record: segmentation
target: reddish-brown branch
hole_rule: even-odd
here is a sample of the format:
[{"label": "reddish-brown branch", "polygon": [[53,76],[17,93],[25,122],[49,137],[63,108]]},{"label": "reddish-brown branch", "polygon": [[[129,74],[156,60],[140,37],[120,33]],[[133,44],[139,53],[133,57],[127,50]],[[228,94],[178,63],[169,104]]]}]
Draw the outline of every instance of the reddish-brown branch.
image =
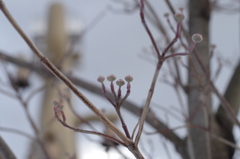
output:
[{"label": "reddish-brown branch", "polygon": [[[55,118],[65,127],[66,127],[76,132],[79,132],[87,134],[91,134],[99,136],[101,136],[115,142],[120,144],[121,145],[125,147],[127,147],[127,145],[123,142],[111,136],[98,132],[94,131],[90,131],[76,128],[69,126],[66,122],[66,118],[64,113],[61,109],[61,111],[58,111],[58,108],[56,107],[54,107]],[[59,116],[58,115],[59,112],[60,112],[63,119],[61,120]]]},{"label": "reddish-brown branch", "polygon": [[161,56],[158,48],[154,38],[149,28],[148,27],[148,26],[145,20],[144,11],[144,2],[146,1],[142,0],[139,2],[141,3],[140,6],[140,15],[142,22],[143,25],[146,30],[146,31],[148,34],[150,38],[156,52],[158,57],[159,60]]}]

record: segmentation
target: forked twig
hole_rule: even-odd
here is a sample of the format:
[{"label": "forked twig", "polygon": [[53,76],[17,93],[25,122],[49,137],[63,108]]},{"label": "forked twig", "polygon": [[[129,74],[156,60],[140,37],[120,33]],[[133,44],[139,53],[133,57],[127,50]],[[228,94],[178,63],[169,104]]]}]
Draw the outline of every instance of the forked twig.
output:
[{"label": "forked twig", "polygon": [[58,116],[59,111],[57,107],[54,107],[55,117],[63,126],[68,128],[76,132],[79,132],[87,134],[91,134],[101,136],[117,143],[125,147],[128,146],[125,143],[115,138],[105,134],[98,132],[94,131],[90,131],[76,128],[69,126],[66,122],[66,117],[63,111],[61,109],[60,113],[63,119],[60,119],[59,114]]},{"label": "forked twig", "polygon": [[176,53],[165,57],[166,54],[169,49],[170,49],[180,36],[181,26],[181,22],[184,18],[184,15],[179,15],[181,16],[177,26],[177,29],[175,37],[164,50],[161,56],[157,46],[156,47],[156,43],[147,25],[144,18],[144,0],[141,0],[140,3],[140,16],[142,20],[142,22],[146,30],[157,53],[158,57],[158,61],[154,74],[150,88],[148,94],[147,98],[146,103],[143,110],[140,121],[139,128],[135,141],[135,146],[137,146],[139,142],[143,129],[144,122],[149,109],[150,104],[151,102],[155,87],[156,83],[159,73],[164,61],[168,58],[175,56],[182,55],[187,55],[192,51],[195,46],[195,42],[193,43],[185,53]]}]

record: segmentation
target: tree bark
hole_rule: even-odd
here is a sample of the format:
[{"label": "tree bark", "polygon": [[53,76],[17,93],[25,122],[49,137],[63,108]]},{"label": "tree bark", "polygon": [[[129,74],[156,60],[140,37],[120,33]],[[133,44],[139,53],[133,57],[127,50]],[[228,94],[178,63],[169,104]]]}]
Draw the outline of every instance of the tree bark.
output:
[{"label": "tree bark", "polygon": [[[190,55],[189,64],[189,80],[188,99],[190,124],[199,125],[207,128],[213,133],[223,137],[227,135],[226,134],[222,126],[215,119],[212,112],[211,103],[211,93],[208,87],[208,82],[210,79],[210,70],[209,63],[210,59],[209,52],[209,22],[211,13],[210,4],[210,0],[189,0],[189,29],[190,35],[197,33],[202,34],[203,38],[203,42],[197,45],[194,54]],[[212,139],[209,132],[198,129],[191,128],[189,131],[192,141],[193,159],[224,159],[233,157],[229,147],[224,144]],[[203,71],[198,63],[197,56],[198,53],[200,59],[208,72],[207,73]]]},{"label": "tree bark", "polygon": [[[189,123],[195,125],[199,125],[204,127],[208,127],[208,121],[207,123],[208,114],[206,110],[206,106],[207,107],[211,108],[211,99],[209,91],[203,92],[204,87],[206,87],[208,78],[204,73],[201,68],[197,61],[196,56],[196,52],[190,56],[189,61],[189,83],[188,96],[189,118]],[[196,45],[196,49],[199,54],[202,61],[205,67],[209,70],[209,63],[210,59],[209,54],[209,29],[210,9],[209,0],[189,0],[189,31],[190,35],[197,33],[201,34],[204,40],[199,44]],[[195,128],[191,128],[189,131],[191,139],[193,155],[191,158],[198,159],[210,159],[209,154],[207,148],[207,132]],[[200,100],[201,96],[205,96],[204,102]]]}]

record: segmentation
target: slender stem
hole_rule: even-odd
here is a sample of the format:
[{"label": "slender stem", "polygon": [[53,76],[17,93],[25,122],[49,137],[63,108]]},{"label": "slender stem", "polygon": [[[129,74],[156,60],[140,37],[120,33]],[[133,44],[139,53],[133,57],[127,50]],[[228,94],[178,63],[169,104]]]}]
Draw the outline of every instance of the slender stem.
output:
[{"label": "slender stem", "polygon": [[[165,0],[166,3],[172,14],[173,16],[176,12],[171,2],[169,1],[171,0]],[[187,41],[191,41],[190,38],[189,34],[183,26],[182,30],[185,37]]]},{"label": "slender stem", "polygon": [[13,79],[11,74],[10,74],[5,66],[4,64],[4,66],[5,70],[12,87],[16,94],[16,97],[22,105],[23,107],[29,122],[33,129],[37,139],[36,140],[39,144],[44,153],[46,158],[49,159],[50,159],[50,157],[42,141],[39,137],[39,131],[31,116],[29,112],[27,103],[24,101],[21,95],[18,90],[18,88],[13,85]]},{"label": "slender stem", "polygon": [[152,34],[150,30],[147,25],[146,20],[145,22],[144,9],[144,4],[145,0],[141,0],[140,3],[141,3],[140,6],[140,15],[142,22],[142,23],[148,34],[150,38],[156,52],[157,54],[159,60],[161,56],[159,50]]},{"label": "slender stem", "polygon": [[147,132],[145,133],[149,135],[159,133],[163,134],[171,132],[179,129],[186,128],[196,128],[200,129],[204,131],[209,131],[209,129],[205,127],[200,125],[186,124],[187,125],[178,126],[174,128],[170,129],[166,129],[158,131],[152,132]]},{"label": "slender stem", "polygon": [[135,145],[137,146],[139,142],[143,129],[145,119],[148,112],[151,101],[154,91],[154,89],[156,84],[157,78],[158,76],[163,63],[164,62],[160,60],[157,65],[152,81],[149,92],[148,93],[147,100],[141,116],[140,121],[139,128],[135,141]]},{"label": "slender stem", "polygon": [[131,139],[133,139],[137,128],[139,125],[140,120],[139,120],[134,128],[133,132],[132,133]]},{"label": "slender stem", "polygon": [[164,50],[162,54],[163,58],[169,49],[170,49],[180,36],[181,29],[181,25],[182,25],[180,21],[177,25],[177,30],[174,38]]},{"label": "slender stem", "polygon": [[35,137],[30,134],[27,133],[17,129],[12,128],[2,127],[0,125],[0,131],[4,131],[17,134],[23,136],[24,136],[29,139],[34,141],[35,139],[36,141]]},{"label": "slender stem", "polygon": [[119,105],[121,108],[121,106],[125,100],[126,100],[129,95],[131,91],[131,86],[129,82],[127,85],[127,90],[126,94],[122,100],[121,100]]},{"label": "slender stem", "polygon": [[165,59],[167,59],[171,57],[180,56],[188,55],[190,53],[184,52],[180,53],[176,53],[166,56]]},{"label": "slender stem", "polygon": [[[55,117],[63,126],[68,128],[74,131],[83,133],[87,134],[91,134],[101,136],[117,143],[118,143],[123,146],[126,147],[126,144],[123,142],[115,138],[99,132],[94,131],[90,131],[76,128],[69,126],[63,119],[62,121],[58,115],[58,111],[59,112],[57,108],[55,107],[54,106]],[[63,118],[65,118],[64,112],[62,111],[60,111]]]},{"label": "slender stem", "polygon": [[24,110],[27,116],[28,120],[30,123],[35,133],[35,135],[38,135],[39,133],[39,131],[36,125],[32,119],[32,118],[27,108],[27,105],[23,100],[21,96],[17,91],[16,94],[17,92],[17,97],[22,105],[23,105]]},{"label": "slender stem", "polygon": [[[121,97],[121,86],[119,86],[117,99],[116,102],[117,103],[119,103],[119,101]],[[119,104],[119,106],[120,106],[120,105]]]},{"label": "slender stem", "polygon": [[15,92],[19,94],[17,94],[17,97],[22,105],[23,105],[25,112],[27,116],[28,120],[30,123],[34,131],[36,136],[37,136],[37,140],[42,150],[45,155],[45,156],[47,159],[51,159],[47,150],[46,149],[46,148],[42,141],[39,137],[39,131],[30,114],[27,106],[27,103],[23,101],[23,100],[20,94],[19,93],[20,92]]},{"label": "slender stem", "polygon": [[170,54],[172,55],[165,56],[165,59],[167,59],[171,57],[180,56],[187,55],[191,53],[195,47],[196,44],[193,42],[192,42],[189,47],[185,52],[176,53]]},{"label": "slender stem", "polygon": [[69,97],[65,97],[67,104],[68,102],[69,107],[74,115],[78,118],[80,122],[82,122],[86,124],[92,129],[95,131],[97,130],[91,125],[89,121],[83,118],[79,115],[78,115],[74,109],[70,99]]},{"label": "slender stem", "polygon": [[231,147],[240,151],[240,147],[232,142],[231,143],[228,139],[227,141],[226,139],[221,137],[214,134],[210,135],[217,140]]},{"label": "slender stem", "polygon": [[122,126],[123,129],[127,137],[130,138],[130,135],[126,124],[121,114],[121,113],[120,109],[116,109],[116,111],[120,119]]},{"label": "slender stem", "polygon": [[116,92],[115,91],[113,82],[111,80],[110,89],[111,87],[111,91],[115,99],[116,102],[117,100]]},{"label": "slender stem", "polygon": [[105,86],[103,82],[102,84],[102,93],[105,98],[116,108],[116,104],[107,96]]}]

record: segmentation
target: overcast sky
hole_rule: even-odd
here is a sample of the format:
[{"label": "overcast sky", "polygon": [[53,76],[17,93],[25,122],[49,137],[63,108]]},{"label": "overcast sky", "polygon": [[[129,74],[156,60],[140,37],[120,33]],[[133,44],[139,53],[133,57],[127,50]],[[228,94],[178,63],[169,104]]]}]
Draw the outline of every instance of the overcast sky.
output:
[{"label": "overcast sky", "polygon": [[[107,7],[111,6],[117,9],[122,9],[121,5],[107,0],[103,1],[95,0],[76,0],[66,1],[61,1],[65,6],[67,17],[79,20],[83,27],[87,27],[94,18],[105,10],[104,16],[99,23],[88,32],[81,43],[82,57],[81,63],[75,69],[73,74],[77,76],[97,84],[96,80],[99,75],[107,76],[114,73],[118,78],[123,78],[129,74],[133,76],[132,91],[129,99],[139,105],[143,104],[147,94],[153,74],[155,68],[154,65],[139,57],[142,52],[143,48],[148,48],[151,44],[149,39],[141,23],[139,16],[139,11],[136,11],[131,14],[114,14],[106,11]],[[239,14],[231,14],[219,13],[213,12],[210,28],[211,32],[211,42],[217,46],[216,50],[216,54],[230,61],[232,65],[225,67],[216,82],[217,86],[221,92],[224,92],[226,85],[239,58]],[[34,22],[40,19],[45,20],[47,11],[50,4],[56,1],[50,0],[23,0],[19,1],[13,0],[7,0],[5,2],[10,11],[19,24],[31,38],[34,34],[32,27]],[[0,94],[1,103],[0,108],[0,126],[14,128],[34,134],[19,103],[15,100]],[[12,55],[19,53],[23,53],[31,58],[31,51],[2,14],[0,14],[0,50],[8,53]],[[0,135],[4,138],[10,147],[19,159],[25,159],[27,154],[27,150],[30,140],[15,134],[0,131]],[[152,101],[166,107],[173,106],[179,107],[175,93],[172,88],[161,83],[157,83],[156,91]],[[107,156],[99,145],[89,143],[83,135],[78,135],[79,140],[78,144],[81,155],[81,159],[88,159],[93,158],[89,152],[100,155],[107,159]],[[162,145],[161,138],[156,135],[152,138],[144,134],[145,140],[152,139],[154,144],[158,144],[154,153],[154,159],[168,159],[167,155]],[[30,111],[37,124],[39,117],[38,113],[42,94],[40,94],[31,101]],[[164,1],[150,0],[163,22],[164,22],[163,14],[169,12]],[[107,109],[111,106],[104,100],[84,90],[83,91],[98,107]],[[123,113],[131,130],[133,129],[138,120],[135,116],[128,112],[123,110]],[[41,81],[37,75],[30,78],[34,81],[30,89],[34,89],[41,85]],[[175,159],[181,159],[170,144],[168,144],[171,156]],[[169,121],[170,128],[183,123],[169,117]],[[174,0],[175,8],[182,7],[186,7],[185,1],[180,1]],[[155,38],[161,38],[155,28],[151,27],[154,34]],[[91,113],[88,109],[82,106],[81,113]],[[120,158],[112,150],[110,158]],[[180,136],[184,136],[185,130],[176,131]],[[5,81],[4,71],[1,69],[1,80]],[[74,98],[76,105],[81,103],[78,99]],[[217,66],[213,64],[211,69],[215,71]],[[164,116],[163,112],[159,110],[159,116]],[[149,132],[154,130],[147,126]],[[214,99],[214,105],[217,106],[217,101]],[[149,152],[149,147],[145,149]],[[121,151],[127,151],[125,148]]]}]

